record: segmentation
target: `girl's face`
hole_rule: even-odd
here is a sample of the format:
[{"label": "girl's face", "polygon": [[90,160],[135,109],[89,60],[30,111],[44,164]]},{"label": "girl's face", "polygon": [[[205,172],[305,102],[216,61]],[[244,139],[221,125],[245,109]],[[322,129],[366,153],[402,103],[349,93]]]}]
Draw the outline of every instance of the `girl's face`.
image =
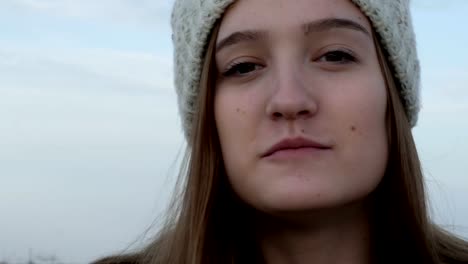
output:
[{"label": "girl's face", "polygon": [[385,122],[386,102],[386,90],[373,40],[370,22],[350,0],[239,0],[229,8],[221,22],[215,55],[218,72],[215,99],[215,118],[228,178],[235,192],[247,203],[264,212],[278,214],[336,207],[361,200],[374,190],[384,174],[388,154]]}]

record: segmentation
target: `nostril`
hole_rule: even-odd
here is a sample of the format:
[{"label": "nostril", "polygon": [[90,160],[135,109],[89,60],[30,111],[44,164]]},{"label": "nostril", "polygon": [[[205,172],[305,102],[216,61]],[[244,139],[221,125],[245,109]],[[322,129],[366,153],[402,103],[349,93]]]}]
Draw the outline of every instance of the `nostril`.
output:
[{"label": "nostril", "polygon": [[310,113],[311,112],[307,110],[303,110],[299,112],[298,111],[298,116],[308,116]]}]

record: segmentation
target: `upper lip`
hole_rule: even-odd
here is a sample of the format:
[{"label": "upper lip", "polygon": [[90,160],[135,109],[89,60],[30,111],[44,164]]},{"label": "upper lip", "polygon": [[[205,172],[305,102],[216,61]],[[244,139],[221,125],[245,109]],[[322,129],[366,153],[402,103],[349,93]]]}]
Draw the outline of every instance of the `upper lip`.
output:
[{"label": "upper lip", "polygon": [[275,144],[271,147],[265,152],[263,153],[262,157],[266,157],[269,156],[278,151],[288,149],[309,148],[327,149],[331,148],[331,146],[323,144],[313,140],[301,137],[296,137],[294,138],[287,138],[282,140]]}]

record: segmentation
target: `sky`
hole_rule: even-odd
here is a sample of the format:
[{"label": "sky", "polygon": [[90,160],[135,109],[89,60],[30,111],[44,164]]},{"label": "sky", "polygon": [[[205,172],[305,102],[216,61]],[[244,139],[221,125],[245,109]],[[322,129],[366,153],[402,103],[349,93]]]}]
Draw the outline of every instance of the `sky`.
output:
[{"label": "sky", "polygon": [[[172,0],[1,0],[0,5],[0,158],[0,261],[18,262],[27,260],[29,254],[36,259],[55,258],[66,263],[86,263],[100,256],[143,243],[145,230],[159,219],[168,202],[179,162],[185,145],[178,115],[173,84],[172,47],[169,23]],[[428,189],[432,215],[436,222],[464,237],[468,237],[468,177],[467,169],[468,129],[468,29],[464,26],[468,9],[468,0],[412,0],[412,9],[422,73],[422,108],[417,126],[413,130],[422,163]]]}]

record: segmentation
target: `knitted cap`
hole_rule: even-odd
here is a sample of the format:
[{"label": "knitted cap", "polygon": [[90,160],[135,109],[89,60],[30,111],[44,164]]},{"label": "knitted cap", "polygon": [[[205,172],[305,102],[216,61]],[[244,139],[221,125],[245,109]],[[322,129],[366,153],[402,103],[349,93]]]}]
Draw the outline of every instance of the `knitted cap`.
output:
[{"label": "knitted cap", "polygon": [[[179,111],[182,119],[182,125],[186,138],[189,138],[192,120],[196,112],[195,105],[199,91],[198,89],[205,50],[209,35],[216,21],[221,18],[228,6],[236,0],[175,0],[171,20],[173,33],[172,37],[174,46],[175,87],[178,98]],[[415,37],[409,7],[409,0],[351,0],[369,19],[381,42],[388,55],[388,59],[397,79],[401,85],[400,95],[403,101],[408,118],[412,127],[416,125],[420,104],[419,94],[420,70],[416,48]]]}]

